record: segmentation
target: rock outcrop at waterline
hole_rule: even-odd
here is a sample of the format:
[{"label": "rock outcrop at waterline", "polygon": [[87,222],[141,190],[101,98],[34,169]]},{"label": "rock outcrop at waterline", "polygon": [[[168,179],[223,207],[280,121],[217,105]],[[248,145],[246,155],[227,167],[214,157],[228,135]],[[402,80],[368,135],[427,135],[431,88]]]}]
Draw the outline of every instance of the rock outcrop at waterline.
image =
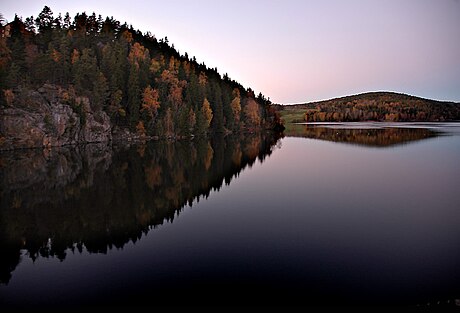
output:
[{"label": "rock outcrop at waterline", "polygon": [[103,142],[112,140],[112,127],[109,116],[103,111],[92,111],[88,98],[84,97],[78,97],[71,104],[68,100],[68,91],[53,85],[45,85],[37,90],[19,89],[10,105],[0,108],[0,150],[6,150],[19,148],[42,147],[60,146],[72,144],[95,142]]}]

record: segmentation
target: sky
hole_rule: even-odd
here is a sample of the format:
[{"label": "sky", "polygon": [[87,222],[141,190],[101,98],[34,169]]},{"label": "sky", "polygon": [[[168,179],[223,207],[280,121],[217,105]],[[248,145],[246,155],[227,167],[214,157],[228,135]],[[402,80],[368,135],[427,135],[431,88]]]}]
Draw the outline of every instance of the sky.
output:
[{"label": "sky", "polygon": [[50,7],[55,16],[69,12],[72,18],[77,13],[83,13],[110,16],[145,33],[149,31],[159,39],[166,37],[181,54],[185,53],[212,68],[217,68],[220,74],[226,74],[244,86],[264,95],[274,103],[289,104],[323,100],[371,91],[393,91],[433,99],[460,102],[460,0],[325,0],[321,1],[295,0],[181,0],[141,1],[97,0],[63,1],[1,0],[0,12],[6,20],[13,21],[15,13],[24,19],[32,15],[36,18],[46,4]]}]

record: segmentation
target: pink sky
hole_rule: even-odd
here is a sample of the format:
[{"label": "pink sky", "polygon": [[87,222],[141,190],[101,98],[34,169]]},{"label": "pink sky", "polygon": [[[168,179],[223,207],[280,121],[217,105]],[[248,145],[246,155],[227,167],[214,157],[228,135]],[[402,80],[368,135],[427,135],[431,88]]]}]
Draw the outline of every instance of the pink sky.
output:
[{"label": "pink sky", "polygon": [[181,53],[187,53],[210,67],[217,67],[221,74],[225,73],[242,84],[264,94],[274,102],[287,104],[327,99],[369,91],[395,91],[427,98],[460,102],[460,0],[334,0],[317,1],[297,0],[246,0],[218,1],[214,0],[108,1],[51,1],[3,0],[0,12],[10,22],[16,13],[24,18],[38,15],[46,4],[55,14],[69,12],[73,18],[77,12],[95,13],[114,18],[144,32],[149,31],[158,38],[167,37]]}]

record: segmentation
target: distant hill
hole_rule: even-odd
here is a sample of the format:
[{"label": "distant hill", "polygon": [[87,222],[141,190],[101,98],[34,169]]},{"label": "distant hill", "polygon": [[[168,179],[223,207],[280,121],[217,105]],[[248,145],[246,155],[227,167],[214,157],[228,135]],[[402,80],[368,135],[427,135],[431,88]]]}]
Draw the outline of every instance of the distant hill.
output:
[{"label": "distant hill", "polygon": [[460,103],[432,100],[400,93],[386,92],[370,92],[360,94],[342,97],[328,100],[292,105],[279,105],[277,106],[285,123],[300,122],[340,122],[363,121],[390,121],[394,122],[399,121],[403,122],[412,121],[460,121]]}]

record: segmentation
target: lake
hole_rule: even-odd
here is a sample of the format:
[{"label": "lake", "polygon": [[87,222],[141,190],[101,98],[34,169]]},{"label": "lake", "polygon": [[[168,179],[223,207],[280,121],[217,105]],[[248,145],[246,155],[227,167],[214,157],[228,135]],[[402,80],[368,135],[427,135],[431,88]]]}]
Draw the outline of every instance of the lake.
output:
[{"label": "lake", "polygon": [[454,307],[460,304],[460,216],[460,123],[319,123],[315,125],[291,125],[282,138],[259,134],[187,140],[123,144],[91,144],[74,147],[5,151],[0,153],[0,303],[3,307],[22,308],[69,308],[87,305],[108,306],[216,305],[305,306],[361,306]]}]

